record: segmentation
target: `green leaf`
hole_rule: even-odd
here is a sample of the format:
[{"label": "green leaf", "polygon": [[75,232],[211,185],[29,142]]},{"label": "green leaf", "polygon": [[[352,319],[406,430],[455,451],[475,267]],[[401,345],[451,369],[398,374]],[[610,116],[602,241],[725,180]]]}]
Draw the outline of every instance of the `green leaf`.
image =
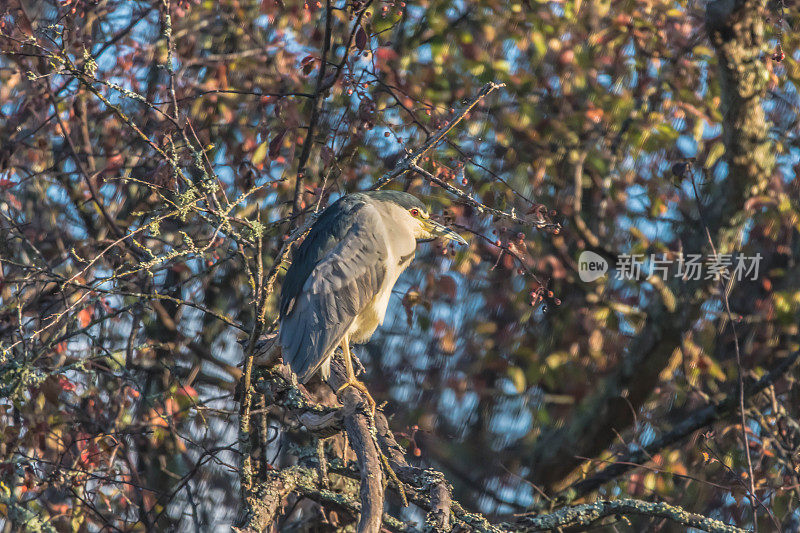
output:
[{"label": "green leaf", "polygon": [[251,161],[255,166],[263,162],[266,156],[268,149],[268,143],[265,141],[258,145],[253,154]]},{"label": "green leaf", "polygon": [[514,385],[518,393],[523,393],[526,388],[526,380],[525,375],[522,369],[516,366],[508,367],[507,373],[509,378]]},{"label": "green leaf", "polygon": [[711,147],[706,158],[704,166],[706,168],[711,168],[719,159],[723,154],[725,150],[724,145],[720,140]]}]

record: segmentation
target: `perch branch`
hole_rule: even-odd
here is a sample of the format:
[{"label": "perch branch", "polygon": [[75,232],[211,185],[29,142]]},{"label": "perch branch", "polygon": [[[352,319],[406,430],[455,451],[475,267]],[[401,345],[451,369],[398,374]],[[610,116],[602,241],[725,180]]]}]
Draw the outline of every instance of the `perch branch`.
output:
[{"label": "perch branch", "polygon": [[[316,404],[301,387],[293,385],[288,368],[276,364],[258,380],[254,388],[271,403],[282,408],[315,435],[345,430],[358,459],[357,471],[337,460],[331,462],[328,472],[361,480],[357,498],[355,485],[338,492],[330,491],[320,478],[320,470],[312,464],[292,466],[280,471],[268,471],[265,479],[256,483],[248,496],[242,531],[261,531],[275,521],[281,504],[291,493],[303,496],[327,507],[339,509],[354,517],[360,516],[359,531],[379,531],[381,527],[390,531],[411,532],[420,530],[383,512],[384,478],[380,462],[381,451],[396,474],[410,502],[427,512],[424,531],[473,531],[483,533],[504,533],[514,531],[535,531],[587,525],[610,516],[647,516],[667,519],[676,523],[715,533],[737,533],[743,530],[671,505],[628,499],[604,501],[565,507],[551,513],[521,515],[516,523],[492,525],[482,514],[467,512],[451,495],[451,487],[441,472],[409,465],[382,412],[376,412],[373,437],[365,397],[355,389],[346,389],[342,395],[344,406],[339,409]],[[781,361],[769,374],[747,388],[750,393],[761,391],[782,376],[800,357],[799,351]],[[330,385],[335,388],[345,381],[345,372],[340,359],[333,360]],[[313,463],[315,455],[306,458]]]},{"label": "perch branch", "polygon": [[[366,396],[354,387],[347,387],[341,394],[345,410],[344,423],[350,445],[356,454],[361,479],[360,490],[361,512],[357,532],[362,533],[376,533],[380,531],[383,513],[385,479],[381,463],[381,452],[377,447],[371,431],[371,418],[368,412]],[[333,389],[337,390],[348,381],[343,363],[336,356],[331,363],[331,375],[328,381]]]}]

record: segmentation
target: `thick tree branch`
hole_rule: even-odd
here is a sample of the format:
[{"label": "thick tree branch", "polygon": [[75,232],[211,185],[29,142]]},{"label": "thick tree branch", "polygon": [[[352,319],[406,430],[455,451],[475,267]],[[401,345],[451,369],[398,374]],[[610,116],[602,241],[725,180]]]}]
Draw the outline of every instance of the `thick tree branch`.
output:
[{"label": "thick tree branch", "polygon": [[[371,418],[369,414],[365,395],[353,387],[347,387],[341,394],[345,412],[344,423],[351,447],[356,453],[361,480],[360,496],[361,506],[361,514],[357,529],[359,533],[377,533],[380,529],[383,513],[385,478],[381,464],[381,453],[371,432]],[[337,357],[332,360],[329,383],[336,391],[347,382],[347,375],[341,359]]]},{"label": "thick tree branch", "polygon": [[688,512],[681,508],[661,503],[653,503],[630,499],[620,499],[608,501],[598,501],[588,504],[566,507],[550,514],[523,519],[520,524],[524,527],[517,530],[530,532],[555,530],[560,528],[581,526],[586,527],[603,518],[611,516],[641,516],[653,518],[664,518],[681,525],[715,533],[740,533],[744,530],[704,516]]},{"label": "thick tree branch", "polygon": [[451,526],[451,519],[452,488],[445,478],[443,474],[432,469],[422,469],[409,465],[402,450],[388,426],[388,423],[383,413],[377,413],[375,421],[376,427],[376,434],[382,450],[388,459],[390,465],[401,482],[417,489],[426,495],[424,508],[429,509],[426,519],[426,526],[435,531],[449,531]]},{"label": "thick tree branch", "polygon": [[[452,498],[450,485],[441,472],[410,465],[390,429],[386,418],[381,412],[377,412],[372,430],[366,399],[360,391],[350,388],[342,392],[344,406],[340,408],[321,406],[311,399],[303,388],[293,385],[289,369],[282,365],[275,365],[264,373],[255,385],[255,391],[264,394],[268,403],[286,411],[286,415],[317,435],[329,435],[346,430],[350,444],[358,458],[356,470],[339,460],[334,460],[328,469],[319,469],[313,454],[301,459],[301,464],[276,471],[266,471],[263,479],[255,481],[253,489],[247,496],[246,511],[239,522],[243,531],[263,531],[278,518],[283,502],[292,494],[310,499],[327,508],[339,510],[359,520],[359,531],[378,531],[382,528],[392,531],[405,532],[421,531],[416,526],[403,522],[383,512],[384,477],[380,456],[382,452],[411,503],[427,512],[423,531],[472,531],[486,533],[504,533],[514,531],[538,531],[563,527],[584,526],[609,516],[645,516],[667,519],[679,524],[713,532],[737,532],[742,530],[667,504],[630,500],[602,501],[563,508],[548,514],[524,515],[514,524],[492,524],[483,515],[468,512]],[[747,389],[753,395],[778,380],[800,356],[799,352],[785,359],[768,374]],[[324,471],[359,480],[359,485],[347,484],[333,492],[320,477]],[[341,359],[334,358],[330,386],[337,388],[346,378]]]},{"label": "thick tree branch", "polygon": [[264,531],[277,517],[283,501],[296,487],[298,474],[297,469],[286,469],[281,471],[271,471],[266,474],[266,479],[246,496],[247,504],[243,507],[246,511],[239,521],[242,525],[238,529],[243,532],[252,533]]},{"label": "thick tree branch", "polygon": [[[324,506],[342,511],[351,516],[355,517],[361,514],[361,503],[354,492],[336,492],[323,488],[316,469],[299,466],[293,466],[282,470],[267,472],[265,480],[257,484],[249,499],[249,511],[242,521],[242,526],[236,529],[243,532],[254,533],[268,529],[278,516],[283,501],[292,493],[308,498]],[[382,517],[383,526],[391,532],[404,533],[418,532],[417,529],[387,515]]]}]

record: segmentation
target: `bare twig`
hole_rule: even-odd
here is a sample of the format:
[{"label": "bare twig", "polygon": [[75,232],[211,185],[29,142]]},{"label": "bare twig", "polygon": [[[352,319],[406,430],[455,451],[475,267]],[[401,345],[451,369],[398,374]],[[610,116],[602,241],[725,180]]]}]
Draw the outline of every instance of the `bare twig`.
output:
[{"label": "bare twig", "polygon": [[500,83],[489,82],[479,91],[477,95],[462,108],[443,126],[434,132],[423,145],[423,146],[413,152],[409,151],[404,157],[400,159],[393,169],[380,178],[370,189],[375,190],[381,188],[393,180],[413,170],[423,156],[441,142],[450,131],[469,114],[470,111],[484,98],[496,89],[504,87],[506,84]]},{"label": "bare twig", "polygon": [[[590,493],[609,481],[648,461],[651,456],[659,452],[666,447],[678,442],[686,436],[723,418],[735,410],[739,402],[738,387],[736,391],[732,392],[724,400],[713,405],[708,405],[688,414],[681,414],[682,421],[665,434],[654,441],[644,448],[621,457],[612,465],[591,477],[579,482],[562,492],[561,497],[578,498]],[[797,361],[800,356],[800,352],[794,352],[779,363],[767,374],[756,382],[751,384],[745,383],[745,397],[751,397],[759,393],[780,379]],[[664,417],[669,419],[669,414]]]}]

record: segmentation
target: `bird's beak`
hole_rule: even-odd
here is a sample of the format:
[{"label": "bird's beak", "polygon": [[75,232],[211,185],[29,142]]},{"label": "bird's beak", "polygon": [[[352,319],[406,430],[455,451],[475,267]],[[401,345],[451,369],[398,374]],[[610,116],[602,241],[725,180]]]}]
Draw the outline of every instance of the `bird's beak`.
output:
[{"label": "bird's beak", "polygon": [[429,219],[424,222],[426,222],[429,232],[434,235],[447,239],[452,240],[464,245],[468,244],[466,240],[453,230],[439,223]]}]

